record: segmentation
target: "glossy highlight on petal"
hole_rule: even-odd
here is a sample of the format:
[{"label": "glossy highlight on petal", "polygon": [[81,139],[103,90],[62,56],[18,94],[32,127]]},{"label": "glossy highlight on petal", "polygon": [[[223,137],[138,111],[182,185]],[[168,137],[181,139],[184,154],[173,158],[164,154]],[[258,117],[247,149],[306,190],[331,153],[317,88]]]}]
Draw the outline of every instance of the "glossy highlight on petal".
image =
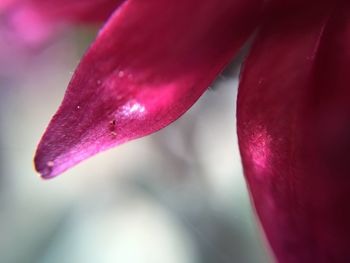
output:
[{"label": "glossy highlight on petal", "polygon": [[248,152],[256,170],[262,170],[266,169],[270,153],[269,145],[271,140],[271,139],[269,135],[264,128],[261,128],[257,127],[254,134],[251,136],[251,140],[249,143]]},{"label": "glossy highlight on petal", "polygon": [[181,116],[198,99],[233,56],[257,26],[261,9],[262,0],[226,0],[218,2],[213,0],[176,1],[158,0],[129,0],[123,4],[100,32],[96,40],[84,56],[71,81],[61,106],[49,125],[39,145],[35,159],[36,168],[44,178],[50,178],[64,171],[79,162],[99,152],[123,143],[152,133],[166,126]]},{"label": "glossy highlight on petal", "polygon": [[350,206],[348,200],[350,189],[350,156],[349,152],[350,142],[350,70],[350,4],[346,1],[323,2],[322,4],[290,13],[283,18],[269,17],[256,40],[245,64],[239,89],[237,113],[238,136],[245,175],[258,216],[278,262],[291,263],[330,262],[348,262],[350,258]]}]

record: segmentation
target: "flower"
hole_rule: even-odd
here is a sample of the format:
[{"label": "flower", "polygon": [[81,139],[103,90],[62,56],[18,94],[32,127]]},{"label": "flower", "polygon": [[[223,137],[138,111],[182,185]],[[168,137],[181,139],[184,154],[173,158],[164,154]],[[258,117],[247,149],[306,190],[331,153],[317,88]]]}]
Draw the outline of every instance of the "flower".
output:
[{"label": "flower", "polygon": [[350,51],[350,6],[348,1],[329,1],[288,14],[271,17],[263,25],[247,59],[240,82],[237,110],[237,125],[241,153],[245,174],[256,209],[267,237],[279,262],[347,262],[350,258],[350,207],[347,200],[350,192],[350,156],[349,152],[350,140],[350,91],[349,87]]},{"label": "flower", "polygon": [[196,0],[167,1],[163,0],[127,0],[114,12],[82,59],[71,81],[61,106],[50,123],[38,147],[35,159],[36,168],[44,178],[51,178],[92,155],[120,144],[152,133],[166,126],[182,115],[201,95],[252,33],[257,29],[257,35],[243,69],[239,88],[237,118],[239,143],[245,173],[252,198],[265,233],[279,262],[345,262],[350,259],[350,207],[346,201],[350,188],[348,164],[350,160],[348,149],[350,145],[350,95],[349,84],[350,53],[348,47],[350,40],[350,3],[342,0],[324,1]]},{"label": "flower", "polygon": [[62,105],[50,124],[38,148],[35,160],[37,170],[46,178],[53,177],[86,158],[99,152],[133,139],[141,137],[161,129],[181,116],[200,96],[231,59],[257,26],[261,5],[259,0],[238,1],[226,0],[219,4],[215,1],[185,0],[170,3],[164,0],[143,1],[134,0],[125,2],[113,15],[99,33],[95,41],[82,59],[70,83]]}]

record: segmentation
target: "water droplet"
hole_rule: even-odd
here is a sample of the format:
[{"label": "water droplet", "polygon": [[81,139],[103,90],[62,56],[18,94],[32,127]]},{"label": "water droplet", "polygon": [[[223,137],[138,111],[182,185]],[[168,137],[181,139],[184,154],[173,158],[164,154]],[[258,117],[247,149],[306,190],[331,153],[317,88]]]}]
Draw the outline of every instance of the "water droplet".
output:
[{"label": "water droplet", "polygon": [[52,168],[54,166],[54,162],[53,161],[49,161],[45,164],[49,167]]},{"label": "water droplet", "polygon": [[81,108],[81,106],[77,105],[76,108],[76,110],[80,110]]}]

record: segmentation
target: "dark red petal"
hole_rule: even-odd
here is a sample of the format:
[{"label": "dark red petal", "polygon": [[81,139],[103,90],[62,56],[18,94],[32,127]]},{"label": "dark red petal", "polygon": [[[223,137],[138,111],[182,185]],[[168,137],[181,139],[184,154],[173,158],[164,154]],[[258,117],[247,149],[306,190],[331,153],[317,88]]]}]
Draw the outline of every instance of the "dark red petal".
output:
[{"label": "dark red petal", "polygon": [[85,55],[77,69],[60,108],[51,122],[39,145],[35,159],[36,169],[46,178],[53,177],[79,162],[99,152],[133,139],[152,133],[168,125],[179,117],[197,100],[232,57],[256,26],[260,8],[260,0],[226,0],[222,1],[210,0],[180,0],[176,1],[160,0],[135,1],[131,0],[124,3],[102,30],[94,43]]},{"label": "dark red petal", "polygon": [[350,153],[350,16],[350,5],[348,1],[329,1],[330,3],[315,6],[282,16],[278,20],[270,17],[257,39],[246,62],[239,89],[237,120],[240,147],[245,173],[254,203],[267,237],[279,262],[294,263],[327,262],[350,262]]}]

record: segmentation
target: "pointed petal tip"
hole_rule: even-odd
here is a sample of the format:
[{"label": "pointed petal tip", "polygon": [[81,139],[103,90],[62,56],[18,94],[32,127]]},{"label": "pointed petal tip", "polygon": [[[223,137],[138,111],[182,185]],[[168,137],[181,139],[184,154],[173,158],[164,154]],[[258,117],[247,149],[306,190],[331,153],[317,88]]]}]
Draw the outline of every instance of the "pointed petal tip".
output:
[{"label": "pointed petal tip", "polygon": [[[193,2],[181,0],[180,4],[161,1],[152,1],[146,5],[141,1],[129,1],[118,15],[111,18],[81,61],[70,83],[62,104],[50,123],[38,147],[35,159],[36,170],[46,179],[57,176],[87,158],[125,142],[145,136],[161,129],[177,119],[193,105],[241,46],[253,31],[257,24],[256,14],[260,13],[260,8],[253,6],[258,0],[224,1],[219,5],[213,0],[201,5],[200,12],[197,12],[199,0]],[[205,27],[200,23],[192,23],[194,13],[197,21],[205,21]],[[180,15],[182,19],[181,26],[174,22]],[[162,41],[154,37],[162,34]],[[148,24],[150,17],[157,19]],[[184,36],[179,43],[178,35]],[[242,18],[246,23],[241,28]],[[130,32],[139,37],[130,37]],[[215,7],[218,12],[211,12]],[[164,10],[161,14],[157,10]],[[116,55],[111,57],[111,53]]]},{"label": "pointed petal tip", "polygon": [[55,165],[54,161],[49,161],[45,162],[42,154],[40,154],[40,148],[38,148],[34,158],[34,167],[40,178],[45,180],[50,179],[57,176],[60,173],[55,172],[54,165],[55,167]]},{"label": "pointed petal tip", "polygon": [[53,178],[61,174],[78,162],[80,162],[75,159],[71,158],[65,153],[60,151],[59,140],[55,145],[50,139],[50,131],[48,133],[49,127],[44,134],[42,138],[37,147],[34,158],[34,168],[41,178],[45,180]]}]

